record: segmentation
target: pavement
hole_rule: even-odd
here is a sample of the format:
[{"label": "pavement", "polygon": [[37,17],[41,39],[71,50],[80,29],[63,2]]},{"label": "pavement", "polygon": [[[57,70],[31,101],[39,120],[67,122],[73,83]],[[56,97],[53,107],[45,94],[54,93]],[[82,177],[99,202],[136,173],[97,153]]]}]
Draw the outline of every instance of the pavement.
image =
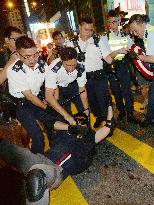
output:
[{"label": "pavement", "polygon": [[[116,128],[112,137],[108,138],[99,144],[96,148],[97,152],[91,165],[86,171],[65,181],[60,188],[55,191],[51,192],[50,204],[55,205],[125,205],[154,205],[154,127],[149,127],[145,129],[140,128],[138,124],[125,123],[123,127]],[[139,118],[143,116],[142,104],[135,102],[135,109]]]}]

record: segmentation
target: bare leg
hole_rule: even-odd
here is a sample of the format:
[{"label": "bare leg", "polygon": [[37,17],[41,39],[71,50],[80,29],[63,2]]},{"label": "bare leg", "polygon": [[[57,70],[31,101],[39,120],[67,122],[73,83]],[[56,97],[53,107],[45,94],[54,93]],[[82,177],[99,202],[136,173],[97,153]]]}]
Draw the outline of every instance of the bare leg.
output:
[{"label": "bare leg", "polygon": [[[110,132],[110,128],[106,126],[104,126],[98,130],[95,134],[95,143],[98,143],[108,136],[108,135]],[[111,120],[113,116],[113,110],[111,105],[110,107],[109,105],[108,110],[107,120]]]}]

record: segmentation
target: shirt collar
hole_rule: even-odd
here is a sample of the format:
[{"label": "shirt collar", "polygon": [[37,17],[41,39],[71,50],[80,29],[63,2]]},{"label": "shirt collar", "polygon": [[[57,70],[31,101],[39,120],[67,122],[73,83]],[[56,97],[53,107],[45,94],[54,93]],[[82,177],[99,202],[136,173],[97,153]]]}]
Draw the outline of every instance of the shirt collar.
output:
[{"label": "shirt collar", "polygon": [[80,36],[79,35],[79,40],[86,43],[92,43],[93,42],[93,38],[91,36],[89,39],[85,41],[82,40]]}]

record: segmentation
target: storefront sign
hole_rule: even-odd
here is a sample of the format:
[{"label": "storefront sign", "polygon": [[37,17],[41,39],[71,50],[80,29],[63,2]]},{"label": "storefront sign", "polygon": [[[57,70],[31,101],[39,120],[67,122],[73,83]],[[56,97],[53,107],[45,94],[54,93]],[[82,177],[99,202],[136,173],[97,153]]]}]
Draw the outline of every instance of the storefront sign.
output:
[{"label": "storefront sign", "polygon": [[114,3],[114,8],[118,7],[120,3],[120,10],[125,11],[129,12],[128,13],[128,17],[129,17],[134,14],[145,14],[145,0],[115,0]]}]

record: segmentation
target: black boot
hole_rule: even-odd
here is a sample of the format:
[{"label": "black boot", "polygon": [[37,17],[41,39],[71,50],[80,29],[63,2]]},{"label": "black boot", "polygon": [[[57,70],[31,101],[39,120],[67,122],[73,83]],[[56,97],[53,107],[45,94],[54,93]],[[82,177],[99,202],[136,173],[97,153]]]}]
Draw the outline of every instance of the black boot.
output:
[{"label": "black boot", "polygon": [[121,122],[125,122],[126,120],[126,116],[125,112],[120,112],[117,118],[117,123]]},{"label": "black boot", "polygon": [[154,126],[154,122],[147,119],[139,123],[139,126],[143,128],[148,128],[150,126]]},{"label": "black boot", "polygon": [[134,116],[133,112],[127,112],[127,122],[132,123],[136,123],[134,124],[138,123],[138,122]]}]

